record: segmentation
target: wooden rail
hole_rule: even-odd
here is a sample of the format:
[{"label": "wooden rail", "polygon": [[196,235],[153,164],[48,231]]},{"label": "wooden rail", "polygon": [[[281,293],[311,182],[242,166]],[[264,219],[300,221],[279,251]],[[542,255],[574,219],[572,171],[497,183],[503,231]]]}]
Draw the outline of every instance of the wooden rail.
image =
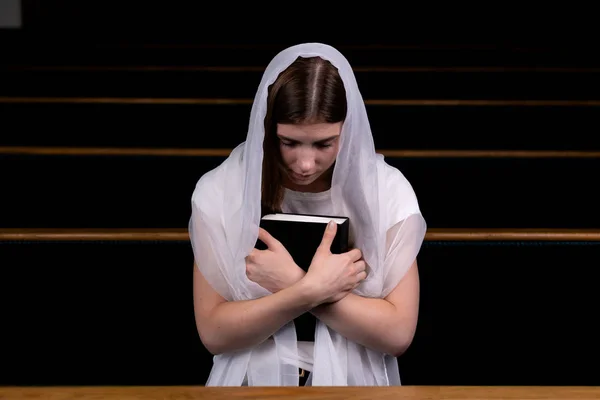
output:
[{"label": "wooden rail", "polygon": [[222,387],[178,386],[156,387],[149,386],[93,387],[58,387],[0,387],[0,399],[27,400],[47,399],[58,400],[114,399],[125,400],[151,400],[168,399],[173,400],[206,399],[217,400],[234,399],[271,400],[275,399],[332,400],[374,400],[393,399],[416,400],[484,400],[491,399],[520,400],[524,399],[557,400],[600,399],[600,387],[554,386],[549,387],[531,386],[466,386],[410,386],[388,387]]},{"label": "wooden rail", "polygon": [[[252,104],[253,99],[243,98],[150,98],[128,97],[13,97],[4,96],[0,98],[0,103],[41,103],[64,104],[140,104],[203,105],[235,105]],[[508,106],[529,107],[595,107],[600,106],[600,100],[497,100],[475,99],[365,99],[365,104],[373,106],[469,106],[504,107]]]},{"label": "wooden rail", "polygon": [[[52,147],[30,146],[0,146],[0,154],[29,155],[58,155],[81,156],[154,156],[177,157],[227,157],[233,149],[221,148],[127,148],[105,147]],[[568,151],[552,150],[548,151],[540,150],[404,150],[383,149],[376,151],[386,157],[405,158],[600,158],[600,151]]]},{"label": "wooden rail", "polygon": [[[100,228],[96,229],[56,228],[57,229],[3,228],[0,231],[0,241],[189,241],[189,236],[186,228],[154,229],[123,229],[119,228],[111,229]],[[575,242],[580,241],[600,241],[600,229],[446,229],[432,228],[427,231],[425,241],[565,241]]]}]

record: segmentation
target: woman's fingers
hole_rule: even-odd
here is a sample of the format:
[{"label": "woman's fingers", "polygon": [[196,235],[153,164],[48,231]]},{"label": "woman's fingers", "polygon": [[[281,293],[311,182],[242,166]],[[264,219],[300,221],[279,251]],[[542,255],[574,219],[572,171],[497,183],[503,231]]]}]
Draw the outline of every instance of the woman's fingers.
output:
[{"label": "woman's fingers", "polygon": [[357,278],[358,282],[360,282],[365,279],[366,279],[367,275],[366,271],[363,270],[357,274]]},{"label": "woman's fingers", "polygon": [[366,270],[366,262],[362,260],[360,260],[354,263],[354,264],[356,272],[358,273]]},{"label": "woman's fingers", "polygon": [[270,233],[263,228],[259,228],[259,232],[258,237],[270,250],[274,250],[278,248],[281,244],[278,240],[273,237]]},{"label": "woman's fingers", "polygon": [[360,260],[362,257],[362,252],[358,249],[355,248],[346,253],[350,258],[352,262],[356,262]]}]

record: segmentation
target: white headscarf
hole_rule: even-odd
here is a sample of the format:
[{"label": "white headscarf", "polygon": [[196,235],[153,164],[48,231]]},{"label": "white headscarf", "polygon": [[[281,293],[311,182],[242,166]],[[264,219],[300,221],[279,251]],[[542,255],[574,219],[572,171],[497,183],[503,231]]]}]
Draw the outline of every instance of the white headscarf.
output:
[{"label": "white headscarf", "polygon": [[[244,260],[256,243],[261,215],[261,191],[264,127],[269,87],[285,69],[299,57],[320,57],[331,62],[338,70],[345,88],[348,106],[340,137],[340,146],[332,178],[331,194],[335,215],[349,216],[355,246],[361,250],[369,268],[368,278],[353,292],[361,296],[383,298],[394,288],[417,256],[426,230],[413,190],[398,170],[389,167],[376,153],[365,106],[351,67],[345,57],[331,46],[317,43],[307,43],[288,48],[279,53],[266,68],[253,103],[246,141],[236,148],[220,166],[204,175],[199,181],[192,197],[192,211],[189,232],[198,267],[211,286],[228,301],[255,299],[272,293],[248,279]],[[400,385],[396,358],[366,348],[347,339],[318,321],[315,336],[312,372],[312,386],[379,385]],[[254,348],[243,351],[215,356],[207,386],[240,386],[245,378],[250,386],[298,386],[298,353],[295,328],[292,320],[277,332],[273,338]],[[393,242],[386,241],[386,234],[394,227]]]}]

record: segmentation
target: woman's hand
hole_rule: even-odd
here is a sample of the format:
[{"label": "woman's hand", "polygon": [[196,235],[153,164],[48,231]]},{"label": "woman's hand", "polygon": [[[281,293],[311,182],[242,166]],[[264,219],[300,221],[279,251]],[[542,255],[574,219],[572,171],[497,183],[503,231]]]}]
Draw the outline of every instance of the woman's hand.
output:
[{"label": "woman's hand", "polygon": [[366,278],[366,263],[361,259],[362,255],[361,251],[357,249],[341,254],[332,254],[330,250],[334,238],[337,232],[337,224],[331,222],[325,232],[322,241],[304,278],[306,286],[310,290],[316,304],[329,303],[335,302],[342,299],[359,285],[361,281]]},{"label": "woman's hand", "polygon": [[254,282],[273,293],[275,293],[292,285],[297,282],[303,277],[305,273],[295,262],[285,247],[265,230],[259,227],[259,234],[258,238],[267,246],[266,250],[253,249],[249,256],[246,257],[246,272],[249,279]]}]

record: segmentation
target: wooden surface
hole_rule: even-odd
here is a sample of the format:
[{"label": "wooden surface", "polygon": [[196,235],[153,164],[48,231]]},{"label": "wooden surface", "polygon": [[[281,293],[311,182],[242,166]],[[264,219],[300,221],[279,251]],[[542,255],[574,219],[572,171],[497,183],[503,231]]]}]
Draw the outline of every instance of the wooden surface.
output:
[{"label": "wooden surface", "polygon": [[172,387],[0,387],[0,399],[28,399],[67,400],[101,399],[144,400],[213,399],[217,400],[234,399],[320,399],[335,400],[339,399],[358,400],[404,399],[415,400],[435,400],[440,399],[461,400],[507,399],[505,400],[530,399],[559,400],[566,399],[600,399],[600,387],[433,387],[406,386],[402,387],[347,387],[339,388],[333,387],[259,388],[240,387],[232,388],[207,388],[198,386],[184,387]]},{"label": "wooden surface", "polygon": [[[186,228],[129,229],[80,229],[70,228],[52,229],[12,228],[0,228],[0,241],[100,241],[104,240],[117,241],[189,241],[189,236]],[[425,241],[600,241],[600,229],[444,229],[430,228],[426,234]]]},{"label": "wooden surface", "polygon": [[[203,157],[207,156],[220,157],[230,156],[232,149],[222,148],[126,148],[104,147],[76,147],[0,146],[0,154],[64,156],[140,156],[191,157]],[[551,151],[533,150],[529,151],[523,150],[404,150],[382,149],[376,151],[386,157],[409,158],[537,158],[600,158],[600,151],[565,151],[561,150]]]},{"label": "wooden surface", "polygon": [[[175,98],[143,97],[139,98],[131,97],[14,97],[0,96],[0,103],[34,103],[73,104],[190,104],[201,105],[210,104],[214,105],[235,104],[240,105],[253,103],[253,98]],[[600,107],[600,100],[468,100],[452,99],[448,100],[442,99],[364,99],[365,105],[380,106],[474,106],[499,107],[513,106],[534,107]]]}]

